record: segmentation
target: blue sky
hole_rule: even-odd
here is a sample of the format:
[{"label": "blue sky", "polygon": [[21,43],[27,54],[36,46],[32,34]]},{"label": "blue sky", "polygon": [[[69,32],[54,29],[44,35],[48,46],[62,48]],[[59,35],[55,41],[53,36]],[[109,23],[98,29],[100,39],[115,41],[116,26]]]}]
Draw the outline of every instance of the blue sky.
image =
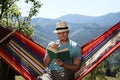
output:
[{"label": "blue sky", "polygon": [[[40,9],[39,12],[36,17],[49,18],[50,18],[54,19],[67,14],[77,14],[91,16],[100,16],[105,15],[109,13],[113,13],[120,12],[120,0],[40,0],[43,5]],[[22,11],[23,11],[22,16],[25,16],[28,12],[30,5],[27,5],[27,6],[22,2],[21,1],[18,5],[22,7],[20,7]]]}]

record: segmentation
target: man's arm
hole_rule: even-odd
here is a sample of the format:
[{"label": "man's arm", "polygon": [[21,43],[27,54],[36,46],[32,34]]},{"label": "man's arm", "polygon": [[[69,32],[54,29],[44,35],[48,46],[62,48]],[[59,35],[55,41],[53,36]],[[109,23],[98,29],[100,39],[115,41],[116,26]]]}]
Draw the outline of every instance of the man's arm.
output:
[{"label": "man's arm", "polygon": [[56,61],[57,65],[61,66],[65,68],[76,72],[80,67],[81,60],[77,58],[74,59],[74,64],[73,65],[69,64],[65,64],[67,63],[61,61],[60,59],[56,59]]},{"label": "man's arm", "polygon": [[44,58],[43,63],[46,68],[50,63],[50,61],[51,61],[49,56],[47,54]]},{"label": "man's arm", "polygon": [[[48,54],[46,52],[46,54],[43,61],[45,67],[46,67],[50,64],[51,60]],[[54,49],[56,49],[58,47],[58,43],[57,45],[55,42],[50,45],[48,46]]]}]

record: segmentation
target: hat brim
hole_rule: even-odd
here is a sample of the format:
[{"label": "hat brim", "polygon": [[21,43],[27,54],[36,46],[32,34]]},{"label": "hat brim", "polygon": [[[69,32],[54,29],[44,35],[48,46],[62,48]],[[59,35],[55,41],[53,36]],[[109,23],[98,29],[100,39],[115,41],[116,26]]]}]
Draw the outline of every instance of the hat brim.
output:
[{"label": "hat brim", "polygon": [[71,29],[67,29],[65,30],[57,30],[53,31],[53,33],[57,33],[69,31]]}]

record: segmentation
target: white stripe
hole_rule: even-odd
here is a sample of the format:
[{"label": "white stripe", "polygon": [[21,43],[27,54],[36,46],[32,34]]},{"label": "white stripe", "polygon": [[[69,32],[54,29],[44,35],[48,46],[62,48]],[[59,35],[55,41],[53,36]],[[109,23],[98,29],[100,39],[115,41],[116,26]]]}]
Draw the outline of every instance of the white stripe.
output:
[{"label": "white stripe", "polygon": [[[87,62],[83,63],[86,64],[85,67],[86,65],[85,70],[84,68],[82,72],[81,69],[75,74],[75,78],[76,77],[79,75],[80,76],[83,72],[85,72],[90,65],[93,65],[91,64],[99,58],[99,56],[102,56],[100,55],[106,52],[104,51],[108,51],[110,47],[115,45],[115,43],[119,40],[120,36],[120,32],[117,34],[112,38],[101,48],[94,54],[96,55],[93,55]],[[81,71],[82,73],[80,73]]]},{"label": "white stripe", "polygon": [[41,72],[42,72],[43,74],[44,70],[34,62],[27,56],[18,49],[11,43],[9,44],[15,49],[26,59],[35,67]]}]

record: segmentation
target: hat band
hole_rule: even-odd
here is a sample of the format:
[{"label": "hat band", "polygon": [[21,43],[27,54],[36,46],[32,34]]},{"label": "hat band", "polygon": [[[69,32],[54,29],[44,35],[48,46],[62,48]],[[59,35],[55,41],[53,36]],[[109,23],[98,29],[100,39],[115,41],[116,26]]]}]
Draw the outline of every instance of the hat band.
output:
[{"label": "hat band", "polygon": [[56,28],[56,30],[61,30],[68,29],[68,27],[63,27],[65,28]]}]

